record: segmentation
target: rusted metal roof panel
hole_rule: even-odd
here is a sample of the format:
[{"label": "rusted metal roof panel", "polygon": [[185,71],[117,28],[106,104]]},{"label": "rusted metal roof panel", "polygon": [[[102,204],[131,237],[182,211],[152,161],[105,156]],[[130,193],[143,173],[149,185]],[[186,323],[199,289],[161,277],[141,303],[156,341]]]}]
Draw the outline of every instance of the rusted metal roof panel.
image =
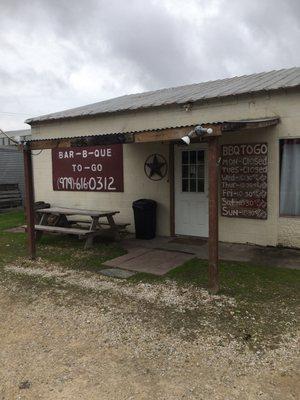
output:
[{"label": "rusted metal roof panel", "polygon": [[242,76],[194,84],[136,94],[127,95],[76,108],[32,118],[26,120],[26,123],[31,124],[42,122],[74,118],[81,118],[103,114],[165,106],[177,104],[179,105],[212,99],[243,94],[291,88],[300,86],[300,66],[295,68],[285,69]]}]

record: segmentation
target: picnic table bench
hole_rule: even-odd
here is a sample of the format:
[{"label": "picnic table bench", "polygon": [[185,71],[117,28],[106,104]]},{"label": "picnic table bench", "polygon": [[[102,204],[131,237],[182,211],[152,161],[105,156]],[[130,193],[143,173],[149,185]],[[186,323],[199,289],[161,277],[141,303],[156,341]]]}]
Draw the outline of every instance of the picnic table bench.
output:
[{"label": "picnic table bench", "polygon": [[[35,210],[40,216],[38,224],[35,225],[36,235],[37,239],[41,238],[43,232],[51,232],[56,233],[76,235],[80,238],[86,238],[85,249],[92,247],[94,238],[110,231],[114,236],[115,241],[120,239],[120,231],[124,230],[129,224],[117,224],[114,219],[114,216],[120,212],[118,211],[104,211],[86,210],[73,208],[51,207],[49,208]],[[89,219],[77,219],[80,217],[85,217]],[[52,216],[52,220],[48,217]]]}]

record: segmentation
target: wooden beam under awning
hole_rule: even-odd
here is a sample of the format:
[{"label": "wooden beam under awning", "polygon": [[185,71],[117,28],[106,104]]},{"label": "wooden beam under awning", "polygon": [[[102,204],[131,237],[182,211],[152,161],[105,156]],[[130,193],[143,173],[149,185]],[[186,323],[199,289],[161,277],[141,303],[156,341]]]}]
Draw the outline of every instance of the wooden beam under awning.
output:
[{"label": "wooden beam under awning", "polygon": [[[221,136],[223,132],[237,132],[243,130],[267,128],[268,127],[273,126],[279,123],[279,117],[269,117],[265,118],[253,119],[246,120],[230,121],[211,123],[200,124],[205,128],[213,128],[213,133],[209,135],[207,134],[203,136],[203,138],[207,137]],[[159,142],[180,140],[184,136],[188,134],[196,125],[192,126],[176,128],[171,128],[155,130],[144,131],[135,133],[135,143]]]},{"label": "wooden beam under awning", "polygon": [[268,127],[277,125],[279,123],[280,119],[279,117],[267,117],[265,118],[252,119],[242,120],[235,120],[222,122],[222,132],[231,132],[243,130],[256,129],[266,128]]},{"label": "wooden beam under awning", "polygon": [[129,143],[133,143],[134,137],[132,133],[122,133],[118,134],[105,134],[89,136],[85,136],[69,138],[59,138],[45,139],[29,140],[27,143],[31,150],[39,150],[61,148],[78,147],[82,147],[102,145],[107,145]]},{"label": "wooden beam under awning", "polygon": [[[184,127],[176,128],[170,128],[164,129],[154,130],[139,132],[135,133],[135,142],[138,143],[156,142],[173,141],[180,140],[184,136],[188,134],[197,124],[193,126]],[[209,135],[206,134],[202,137],[209,136],[219,136],[222,134],[221,125],[213,124],[200,124],[205,128],[213,128],[213,133]]]}]

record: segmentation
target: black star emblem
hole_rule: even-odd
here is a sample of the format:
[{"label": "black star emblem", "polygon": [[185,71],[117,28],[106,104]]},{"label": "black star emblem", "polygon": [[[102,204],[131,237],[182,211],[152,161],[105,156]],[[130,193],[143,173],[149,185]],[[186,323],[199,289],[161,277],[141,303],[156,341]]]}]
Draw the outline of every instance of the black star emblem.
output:
[{"label": "black star emblem", "polygon": [[157,154],[153,154],[155,155],[150,156],[146,162],[145,165],[150,170],[146,171],[147,176],[151,179],[156,175],[161,179],[165,176],[166,172],[166,162],[163,158],[162,156],[157,157],[159,156]]}]

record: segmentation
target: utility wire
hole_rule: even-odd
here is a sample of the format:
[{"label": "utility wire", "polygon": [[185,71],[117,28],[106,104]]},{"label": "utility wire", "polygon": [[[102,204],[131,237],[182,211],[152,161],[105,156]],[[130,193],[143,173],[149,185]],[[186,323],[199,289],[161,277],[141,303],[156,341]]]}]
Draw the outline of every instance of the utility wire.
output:
[{"label": "utility wire", "polygon": [[20,143],[8,135],[0,128],[0,133],[2,133],[4,135],[11,141],[18,145],[20,144]]},{"label": "utility wire", "polygon": [[[20,145],[20,142],[19,142],[15,140],[4,132],[0,127],[0,133],[4,134],[8,139],[18,145]],[[37,156],[42,153],[43,149],[42,149],[37,153],[32,153],[34,152],[30,153],[34,156]]]}]

